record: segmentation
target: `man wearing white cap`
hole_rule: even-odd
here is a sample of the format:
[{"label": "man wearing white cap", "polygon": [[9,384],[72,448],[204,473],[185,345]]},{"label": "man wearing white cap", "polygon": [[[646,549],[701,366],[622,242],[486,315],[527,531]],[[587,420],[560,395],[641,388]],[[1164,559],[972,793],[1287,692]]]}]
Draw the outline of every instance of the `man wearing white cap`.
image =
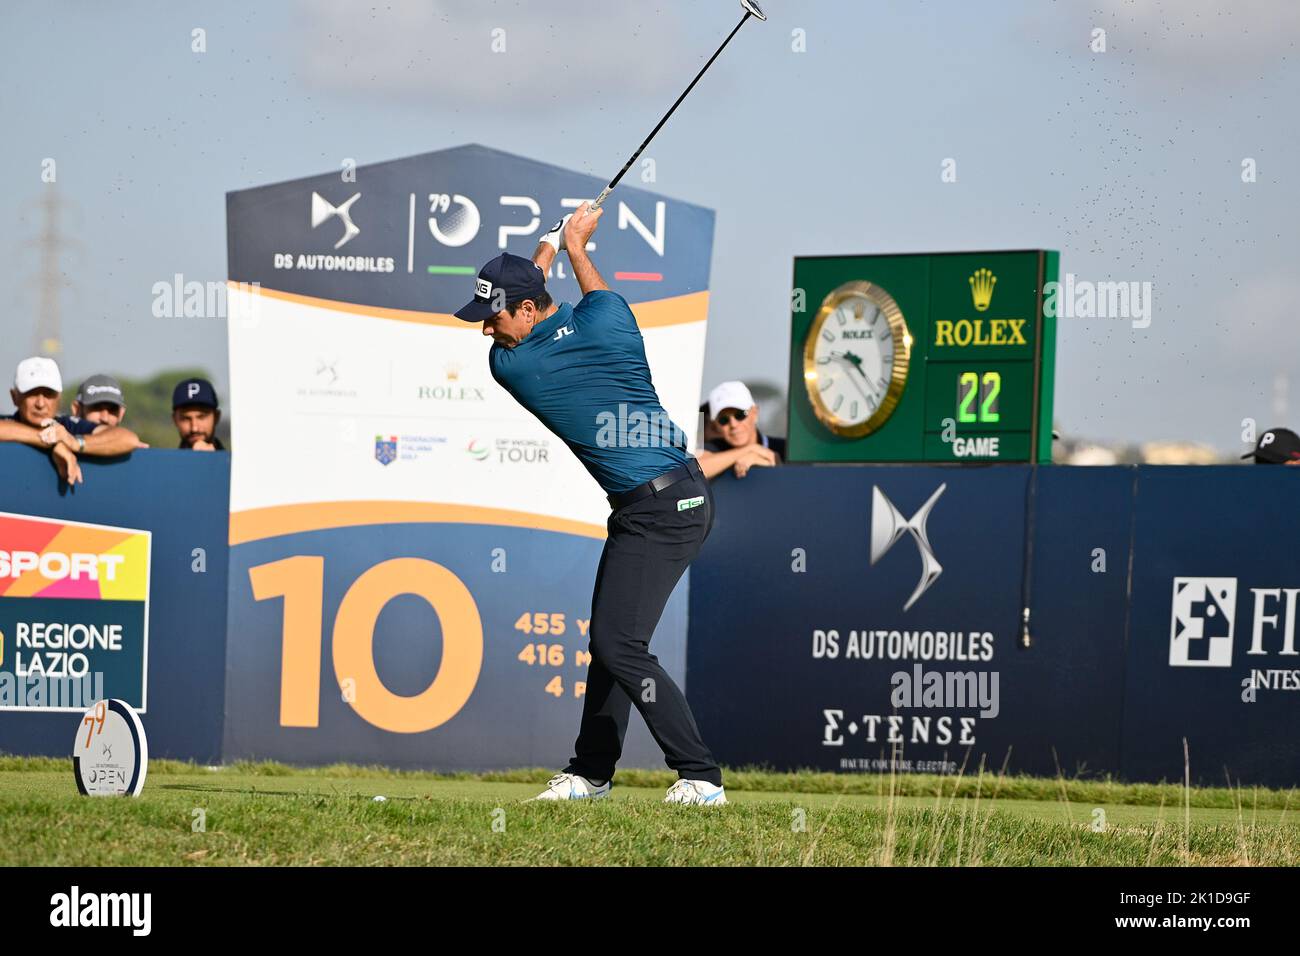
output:
[{"label": "man wearing white cap", "polygon": [[11,394],[16,410],[13,415],[0,417],[0,441],[18,442],[49,451],[60,477],[70,484],[81,483],[82,476],[76,455],[114,456],[127,453],[142,445],[135,433],[127,429],[58,414],[63,381],[57,365],[52,359],[37,356],[25,359],[18,364]]},{"label": "man wearing white cap", "polygon": [[706,441],[697,456],[705,476],[711,479],[729,468],[733,469],[738,478],[744,478],[751,466],[768,467],[781,463],[785,453],[785,440],[763,435],[757,428],[758,408],[748,388],[741,381],[729,381],[718,385],[709,393],[706,415],[722,437]]}]

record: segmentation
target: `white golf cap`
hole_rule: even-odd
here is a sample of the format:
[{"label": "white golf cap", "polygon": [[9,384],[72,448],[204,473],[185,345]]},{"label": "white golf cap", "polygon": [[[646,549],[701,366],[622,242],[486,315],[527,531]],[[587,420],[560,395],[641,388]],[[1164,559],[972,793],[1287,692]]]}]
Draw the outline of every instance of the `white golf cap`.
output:
[{"label": "white golf cap", "polygon": [[722,410],[730,408],[746,411],[755,403],[749,390],[743,382],[737,381],[728,381],[717,386],[709,393],[708,402],[708,411],[710,419],[715,419]]},{"label": "white golf cap", "polygon": [[59,368],[54,360],[46,357],[36,356],[22,360],[17,367],[13,386],[19,394],[25,394],[37,388],[48,388],[58,392],[62,392],[62,383]]}]

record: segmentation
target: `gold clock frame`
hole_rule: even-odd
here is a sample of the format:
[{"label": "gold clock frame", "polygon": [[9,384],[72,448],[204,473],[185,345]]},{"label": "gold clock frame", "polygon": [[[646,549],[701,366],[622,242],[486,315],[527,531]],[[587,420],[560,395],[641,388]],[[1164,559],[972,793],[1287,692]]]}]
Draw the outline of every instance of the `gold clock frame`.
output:
[{"label": "gold clock frame", "polygon": [[[890,417],[900,402],[909,370],[912,337],[901,310],[891,295],[880,286],[864,281],[852,281],[839,286],[826,296],[811,325],[804,344],[804,384],[811,407],[819,421],[833,433],[848,438],[859,438],[878,430]],[[815,350],[817,340],[827,319],[848,297],[865,297],[875,304],[888,321],[895,344],[891,378],[883,400],[868,419],[855,425],[845,424],[825,405],[815,384],[818,378]]]}]

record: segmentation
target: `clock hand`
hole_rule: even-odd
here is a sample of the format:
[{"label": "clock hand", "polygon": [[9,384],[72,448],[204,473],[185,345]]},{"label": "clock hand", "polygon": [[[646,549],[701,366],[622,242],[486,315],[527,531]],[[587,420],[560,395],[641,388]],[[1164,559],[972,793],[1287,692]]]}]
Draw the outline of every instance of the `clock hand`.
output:
[{"label": "clock hand", "polygon": [[[868,395],[866,391],[863,390],[861,385],[851,375],[847,377],[854,382],[855,386],[863,397],[875,401],[874,390],[872,390],[872,394]],[[869,381],[867,385],[870,385]]]},{"label": "clock hand", "polygon": [[829,355],[833,358],[839,359],[848,363],[853,367],[860,369],[861,359],[850,352],[842,352],[830,351]]},{"label": "clock hand", "polygon": [[[850,363],[853,369],[857,371],[868,384],[872,385],[862,368],[862,359],[851,352],[847,352],[845,357]],[[873,398],[875,390],[873,386],[872,390]]]}]

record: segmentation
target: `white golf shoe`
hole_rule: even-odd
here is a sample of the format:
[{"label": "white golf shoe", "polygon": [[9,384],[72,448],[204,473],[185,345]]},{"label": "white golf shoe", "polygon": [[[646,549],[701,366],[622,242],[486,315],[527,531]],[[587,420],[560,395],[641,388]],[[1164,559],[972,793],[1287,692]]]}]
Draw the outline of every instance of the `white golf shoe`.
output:
[{"label": "white golf shoe", "polygon": [[691,805],[721,806],[727,804],[724,788],[701,780],[678,779],[668,790],[664,802]]},{"label": "white golf shoe", "polygon": [[582,776],[562,771],[551,778],[545,791],[526,802],[541,800],[559,800],[600,799],[608,796],[611,788],[609,780],[599,786]]}]

